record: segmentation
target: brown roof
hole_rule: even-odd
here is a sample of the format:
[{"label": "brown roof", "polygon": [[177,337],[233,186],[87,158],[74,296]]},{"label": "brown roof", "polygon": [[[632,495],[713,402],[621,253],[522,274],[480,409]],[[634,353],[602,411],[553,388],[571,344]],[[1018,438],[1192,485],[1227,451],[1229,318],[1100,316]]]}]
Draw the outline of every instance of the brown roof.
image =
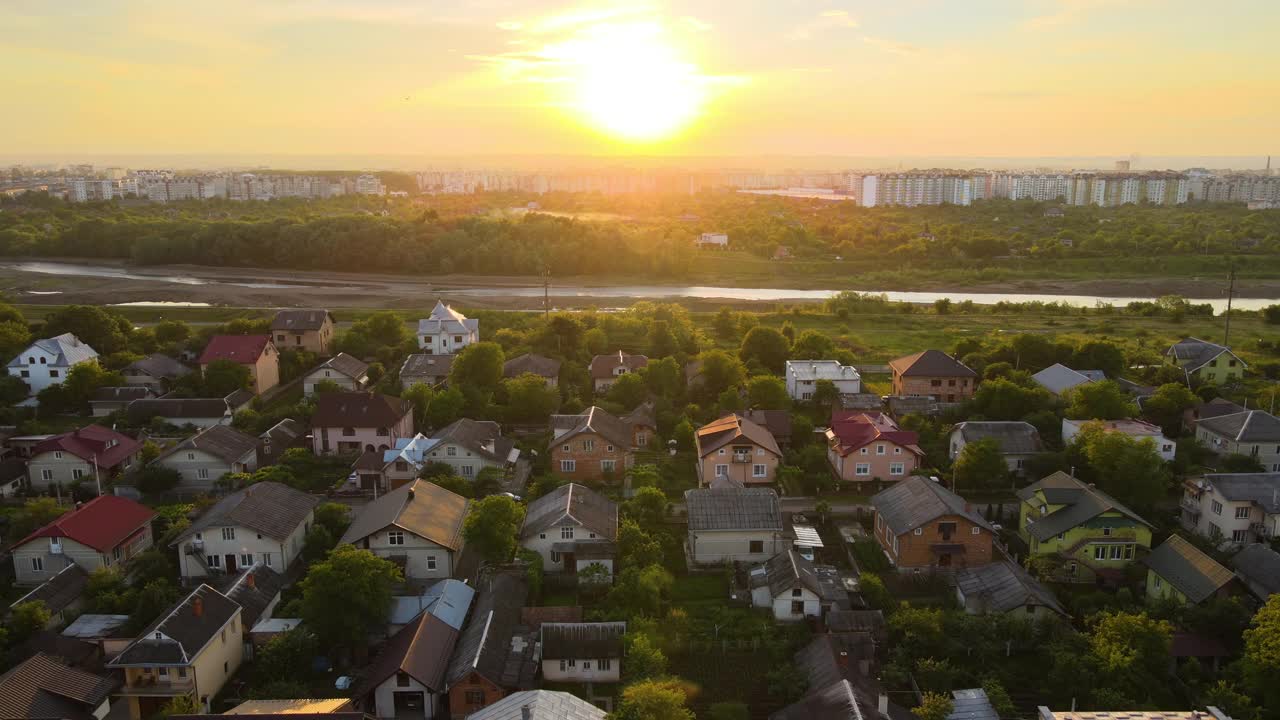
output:
[{"label": "brown roof", "polygon": [[616,353],[594,356],[590,364],[590,374],[593,379],[608,379],[614,377],[614,368],[621,365],[626,366],[629,372],[634,372],[647,365],[648,359],[645,355],[629,355],[620,350]]},{"label": "brown roof", "polygon": [[354,380],[358,380],[367,373],[369,366],[368,364],[344,352],[339,352],[338,354],[318,366],[312,371],[329,368],[341,373]]},{"label": "brown roof", "polygon": [[277,313],[270,326],[271,330],[305,331],[310,330],[319,330],[327,320],[332,323],[333,319],[331,314],[326,310],[320,309],[302,309],[298,310],[282,310]]},{"label": "brown roof", "polygon": [[572,623],[581,622],[583,617],[583,608],[579,606],[540,606],[538,607],[523,607],[521,611],[521,624],[536,629],[545,623]]},{"label": "brown roof", "polygon": [[0,676],[0,717],[15,718],[74,720],[92,720],[93,712],[109,695],[116,685],[115,681],[63,665],[47,655],[38,653]]},{"label": "brown roof", "polygon": [[506,361],[504,365],[504,377],[513,378],[525,373],[532,373],[545,378],[558,378],[561,362],[555,359],[536,354],[524,354]]},{"label": "brown roof", "polygon": [[566,519],[598,534],[601,538],[611,541],[616,539],[618,530],[618,505],[603,496],[582,485],[569,483],[529,503],[521,534],[522,539],[562,524]]},{"label": "brown roof", "polygon": [[88,583],[89,577],[88,573],[78,565],[72,562],[46,581],[12,603],[10,609],[27,602],[41,601],[51,613],[58,613],[70,606],[83,595]]},{"label": "brown roof", "polygon": [[781,438],[785,441],[789,439],[792,433],[792,422],[790,413],[786,411],[753,409],[746,412],[745,417],[755,423],[763,427],[771,433],[775,439]]},{"label": "brown roof", "polygon": [[699,456],[703,457],[716,450],[744,438],[754,444],[780,457],[781,452],[774,437],[768,430],[752,421],[733,413],[697,429],[696,440]]},{"label": "brown roof", "polygon": [[633,426],[597,406],[593,406],[576,415],[551,415],[551,422],[553,433],[552,445],[584,433],[595,433],[621,447],[629,448],[633,446]]},{"label": "brown roof", "polygon": [[398,673],[402,672],[437,693],[444,691],[445,672],[458,637],[459,632],[430,612],[423,612],[388,640],[369,668],[365,671],[363,680],[355,695],[359,697],[370,693],[379,685]]},{"label": "brown roof", "polygon": [[358,513],[339,542],[353,543],[393,525],[452,550],[461,550],[463,522],[469,508],[470,500],[427,481],[417,480],[391,491],[368,504]]},{"label": "brown roof", "polygon": [[906,376],[941,377],[977,377],[977,373],[945,353],[938,350],[931,349],[889,361],[889,365],[895,373]]},{"label": "brown roof", "polygon": [[265,481],[256,483],[223,497],[185,530],[170,546],[177,546],[186,538],[211,527],[222,526],[239,526],[281,541],[286,540],[311,514],[320,501],[317,497],[277,482]]},{"label": "brown roof", "polygon": [[335,392],[322,394],[318,396],[312,420],[312,427],[390,427],[395,425],[406,415],[412,411],[409,403],[399,398],[370,392]]},{"label": "brown roof", "polygon": [[169,457],[181,451],[198,450],[207,453],[230,463],[234,463],[247,454],[255,451],[258,445],[258,439],[227,426],[221,425],[214,425],[189,438],[158,457],[156,461]]}]

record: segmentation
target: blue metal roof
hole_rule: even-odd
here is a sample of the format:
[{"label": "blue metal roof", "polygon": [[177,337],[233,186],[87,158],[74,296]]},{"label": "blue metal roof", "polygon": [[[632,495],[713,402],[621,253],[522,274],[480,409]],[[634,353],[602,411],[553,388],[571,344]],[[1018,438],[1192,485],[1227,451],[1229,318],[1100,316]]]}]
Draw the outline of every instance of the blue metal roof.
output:
[{"label": "blue metal roof", "polygon": [[475,589],[460,580],[446,579],[437,582],[429,587],[419,596],[394,596],[389,622],[396,625],[406,624],[423,612],[428,612],[456,630],[460,631],[475,595]]}]

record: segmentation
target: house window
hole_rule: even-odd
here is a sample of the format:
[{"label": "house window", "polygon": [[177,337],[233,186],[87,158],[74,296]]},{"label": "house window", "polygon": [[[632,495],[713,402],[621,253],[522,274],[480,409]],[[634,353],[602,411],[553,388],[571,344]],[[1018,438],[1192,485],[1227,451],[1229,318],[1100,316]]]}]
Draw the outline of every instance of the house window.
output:
[{"label": "house window", "polygon": [[728,464],[716,464],[715,467],[715,477],[728,477]]},{"label": "house window", "polygon": [[576,460],[560,460],[560,470],[563,472],[576,472]]},{"label": "house window", "polygon": [[597,666],[599,670],[603,671],[607,671],[611,670],[611,658],[602,658],[597,661]]},{"label": "house window", "polygon": [[268,567],[273,567],[272,557],[271,553],[267,552],[262,554],[263,560],[264,565]]},{"label": "house window", "polygon": [[82,468],[72,468],[72,479],[79,479],[84,476],[85,472]]},{"label": "house window", "polygon": [[1239,529],[1232,531],[1232,542],[1237,543],[1243,543],[1247,541],[1247,530]]},{"label": "house window", "polygon": [[178,678],[187,678],[187,671],[185,667],[181,667],[177,668]]},{"label": "house window", "polygon": [[396,685],[399,687],[408,687],[410,684],[410,679],[407,673],[403,672],[398,672],[396,678]]},{"label": "house window", "polygon": [[1235,519],[1248,519],[1250,515],[1251,508],[1248,506],[1240,506],[1235,509]]},{"label": "house window", "polygon": [[562,672],[566,672],[567,670],[567,661],[562,659],[561,661],[560,659],[560,671]]},{"label": "house window", "polygon": [[27,370],[21,370],[20,373],[21,377],[28,378],[30,377],[30,372]]},{"label": "house window", "polygon": [[194,461],[195,459],[195,454],[191,452],[189,452],[185,455],[187,455],[187,460],[190,461]]},{"label": "house window", "polygon": [[565,452],[570,452],[571,450],[570,445],[567,444],[562,446],[562,451]]},{"label": "house window", "polygon": [[865,456],[869,454],[869,449],[865,447],[861,447],[863,448],[860,448],[860,454]]},{"label": "house window", "polygon": [[354,436],[355,432],[354,428],[350,427],[344,427],[342,431],[342,436]]},{"label": "house window", "polygon": [[981,528],[977,526],[975,526],[971,528],[971,534],[974,535],[979,535],[981,532]]},{"label": "house window", "polygon": [[208,480],[210,475],[208,468],[197,468],[197,478],[203,480]]},{"label": "house window", "polygon": [[461,475],[465,477],[472,477],[474,474],[474,467],[471,465],[464,465],[460,467]]},{"label": "house window", "polygon": [[1102,532],[1103,536],[1108,536],[1108,537],[1112,535],[1113,528],[1109,527],[1103,527]]},{"label": "house window", "polygon": [[923,529],[918,527],[913,530],[913,534],[919,536],[923,534]]},{"label": "house window", "polygon": [[[647,447],[648,437],[647,433],[640,432],[635,434],[635,440],[637,447]],[[1280,453],[1280,449],[1276,452]]]},{"label": "house window", "polygon": [[221,555],[207,555],[206,558],[207,566],[210,568],[221,568]]},{"label": "house window", "polygon": [[764,552],[764,542],[761,540],[751,540],[749,543],[749,553],[754,554],[759,554]]},{"label": "house window", "polygon": [[866,476],[870,475],[870,463],[857,463],[855,466],[855,475],[860,476]]},{"label": "house window", "polygon": [[240,559],[241,565],[244,567],[253,566],[253,557],[252,553],[245,553],[240,555]]},{"label": "house window", "polygon": [[427,563],[427,570],[433,571],[437,569],[437,559],[435,555],[430,555],[426,557]]},{"label": "house window", "polygon": [[889,474],[892,476],[900,476],[905,474],[905,464],[901,462],[895,462],[890,464],[889,469]]},{"label": "house window", "polygon": [[1107,550],[1106,546],[1099,545],[1094,547],[1094,560],[1106,560]]},{"label": "house window", "polygon": [[481,690],[467,690],[465,694],[465,700],[468,705],[473,706],[482,706],[485,702],[484,692]]},{"label": "house window", "polygon": [[898,447],[894,447],[893,452],[894,455],[900,455],[902,451],[902,448]]},{"label": "house window", "polygon": [[49,374],[50,378],[55,378],[59,377],[59,371],[55,370],[49,370]]},{"label": "house window", "polygon": [[612,454],[615,450],[615,446],[611,444],[610,444],[606,446],[606,451]]},{"label": "house window", "polygon": [[607,459],[605,460],[601,460],[601,471],[607,473],[611,473],[615,472],[616,468],[616,460],[612,459]]},{"label": "house window", "polygon": [[1217,500],[1213,500],[1211,504],[1211,510],[1214,514],[1218,515],[1222,515],[1223,509],[1223,504]]},{"label": "house window", "polygon": [[63,453],[60,451],[55,451],[54,454],[54,458],[59,460],[63,459]]},{"label": "house window", "polygon": [[387,540],[389,545],[404,545],[404,532],[399,530],[393,530],[387,532]]},{"label": "house window", "polygon": [[1122,546],[1118,545],[1112,545],[1110,551],[1110,560],[1119,560],[1122,558],[1123,552]]},{"label": "house window", "polygon": [[582,446],[583,450],[587,452],[593,451],[594,447],[594,440],[588,439],[582,441]]},{"label": "house window", "polygon": [[408,470],[408,465],[407,461],[401,460],[397,460],[395,463],[395,470],[400,472],[404,472]]},{"label": "house window", "polygon": [[52,469],[41,469],[41,476],[42,480],[47,481],[52,481],[54,476]]},{"label": "house window", "polygon": [[453,446],[447,446],[446,449],[446,456],[451,457],[456,457],[457,453],[457,448]]},{"label": "house window", "polygon": [[802,597],[803,592],[802,590],[798,588],[794,588],[792,591],[792,596],[795,597]]},{"label": "house window", "polygon": [[803,601],[791,601],[791,615],[802,615],[804,612],[804,605]]},{"label": "house window", "polygon": [[767,471],[767,465],[763,464],[753,464],[753,477],[758,478],[762,478],[766,477]]},{"label": "house window", "polygon": [[882,444],[878,444],[876,447],[876,455],[881,456],[886,454],[886,446]]},{"label": "house window", "polygon": [[717,455],[722,456],[726,455],[726,451],[727,452],[725,448],[721,448],[717,450]]},{"label": "house window", "polygon": [[561,527],[561,539],[574,539],[574,527]]},{"label": "house window", "polygon": [[389,432],[388,428],[384,427],[380,427],[376,429],[376,435],[380,437],[384,437],[389,436]]},{"label": "house window", "polygon": [[559,563],[561,560],[561,553],[557,551],[551,551],[551,559],[553,563]]},{"label": "house window", "polygon": [[1158,589],[1162,587],[1163,583],[1161,576],[1156,575],[1154,578],[1154,586]]},{"label": "house window", "polygon": [[31,560],[31,567],[33,572],[43,572],[44,569],[43,564],[43,558],[37,557],[33,557]]},{"label": "house window", "polygon": [[588,671],[591,669],[591,661],[589,660],[584,660],[583,665],[583,670]]},{"label": "house window", "polygon": [[235,540],[235,527],[225,527],[221,529],[222,539],[224,540]]},{"label": "house window", "polygon": [[1124,560],[1131,560],[1134,558],[1135,546],[1133,545],[1124,545]]},{"label": "house window", "polygon": [[168,677],[168,668],[161,665],[158,669],[158,673],[159,677],[166,678]]}]

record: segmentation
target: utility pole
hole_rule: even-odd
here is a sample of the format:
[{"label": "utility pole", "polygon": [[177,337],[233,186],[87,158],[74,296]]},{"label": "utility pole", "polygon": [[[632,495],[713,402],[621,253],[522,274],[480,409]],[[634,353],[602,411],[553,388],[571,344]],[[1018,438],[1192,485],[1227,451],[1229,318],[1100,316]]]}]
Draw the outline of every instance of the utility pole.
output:
[{"label": "utility pole", "polygon": [[544,295],[544,317],[549,317],[549,284],[550,272],[549,268],[544,268],[543,273]]},{"label": "utility pole", "polygon": [[1232,302],[1233,298],[1236,273],[1233,260],[1229,274],[1229,285],[1227,295],[1227,305],[1225,313],[1225,323],[1224,340],[1223,345],[1229,348],[1229,339]]}]

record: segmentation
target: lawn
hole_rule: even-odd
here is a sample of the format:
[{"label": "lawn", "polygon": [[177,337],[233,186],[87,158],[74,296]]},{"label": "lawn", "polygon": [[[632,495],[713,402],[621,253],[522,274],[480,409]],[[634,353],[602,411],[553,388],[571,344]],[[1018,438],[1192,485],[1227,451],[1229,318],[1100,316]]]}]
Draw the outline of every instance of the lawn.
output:
[{"label": "lawn", "polygon": [[702,575],[689,575],[677,577],[671,591],[671,601],[674,606],[683,607],[713,603],[724,603],[728,595],[728,589],[725,577],[721,573]]}]

